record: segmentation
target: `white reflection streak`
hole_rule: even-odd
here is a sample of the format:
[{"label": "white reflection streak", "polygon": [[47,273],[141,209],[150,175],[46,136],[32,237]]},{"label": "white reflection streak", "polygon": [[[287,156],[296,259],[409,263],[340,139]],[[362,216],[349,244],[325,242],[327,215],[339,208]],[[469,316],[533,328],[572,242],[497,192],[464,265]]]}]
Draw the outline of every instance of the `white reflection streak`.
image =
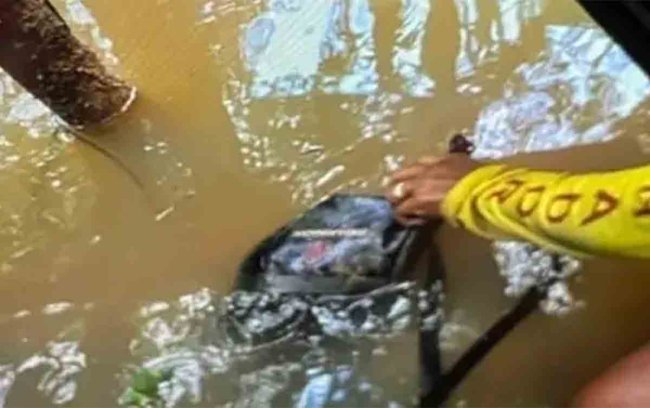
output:
[{"label": "white reflection streak", "polygon": [[13,365],[2,365],[0,368],[0,408],[4,408],[7,396],[15,380],[16,376]]},{"label": "white reflection streak", "polygon": [[[9,393],[16,380],[24,374],[26,378],[31,378],[32,374],[26,375],[26,373],[35,371],[39,375],[36,389],[48,398],[55,405],[65,404],[73,400],[76,394],[78,377],[86,367],[86,355],[81,349],[77,338],[79,329],[83,327],[83,320],[76,320],[65,326],[56,336],[56,340],[52,340],[46,343],[45,350],[38,351],[26,358],[14,361],[6,365],[0,365],[0,408],[4,406],[4,400]],[[25,309],[12,314],[10,320],[20,320],[33,319],[21,324],[25,325],[43,324],[42,318],[48,318],[54,315],[68,315],[72,312],[77,311],[82,313],[93,308],[93,303],[86,303],[81,307],[65,301],[48,304],[33,312]],[[19,334],[14,334],[19,337],[13,340],[28,344],[29,339]],[[3,324],[9,322],[4,319]]]},{"label": "white reflection streak", "polygon": [[[524,27],[530,20],[540,16],[543,10],[543,0],[505,0],[497,2],[497,15],[490,16],[485,13],[481,14],[481,6],[485,7],[486,2],[475,0],[454,0],[458,11],[460,23],[460,52],[457,58],[456,77],[463,78],[473,75],[480,65],[492,54],[498,52],[502,42],[511,45],[518,44],[521,39],[521,34]],[[476,34],[476,27],[479,19],[483,20],[492,19],[489,23],[489,36],[484,38]],[[484,25],[488,26],[487,21]]]},{"label": "white reflection streak", "polygon": [[42,310],[43,315],[44,314],[49,315],[59,314],[69,310],[74,306],[72,303],[68,302],[60,302],[58,303],[54,303],[46,305]]},{"label": "white reflection streak", "polygon": [[611,39],[600,30],[590,28],[566,26],[548,26],[546,32],[547,41],[552,54],[553,63],[565,65],[565,71],[570,78],[569,84],[573,89],[575,95],[574,102],[583,105],[595,96],[590,88],[590,79],[597,75],[603,75],[607,77],[616,95],[613,102],[603,107],[605,115],[614,115],[620,118],[630,114],[650,93],[650,81],[645,73],[634,63],[630,59],[620,47],[613,43]]},{"label": "white reflection streak", "polygon": [[478,21],[478,12],[476,0],[454,0],[458,11],[460,27],[460,51],[457,60],[456,76],[460,78],[472,75],[477,64],[474,57],[477,53],[477,40],[472,33],[472,26]]},{"label": "white reflection streak", "polygon": [[325,17],[331,5],[328,0],[312,0],[303,4],[272,1],[269,5],[269,9],[257,17],[249,26],[244,36],[243,53],[247,58],[246,62],[253,76],[251,91],[253,97],[259,99],[276,96],[300,96],[310,92],[313,87],[313,82],[304,83],[307,79],[315,77],[318,71],[320,60],[320,49],[325,33],[327,20]]},{"label": "white reflection streak", "polygon": [[[303,81],[319,74],[320,64],[329,58],[348,54],[351,60],[346,71],[334,76],[324,76],[323,81],[323,92],[348,95],[362,95],[378,91],[376,49],[374,34],[375,19],[368,0],[327,1],[319,0],[307,3],[293,2],[290,7],[277,2],[270,2],[268,9],[253,20],[248,26],[243,36],[242,51],[247,66],[253,77],[251,94],[258,99],[276,96],[301,96],[313,90],[313,82],[308,82],[308,86],[301,89],[290,86],[281,86],[279,82],[302,77]],[[400,16],[400,26],[395,34],[392,62],[394,71],[404,83],[404,91],[411,96],[430,96],[434,85],[433,80],[422,73],[422,59],[424,34],[430,16],[431,8],[429,0],[403,0]],[[346,37],[352,40],[346,42]]]},{"label": "white reflection streak", "polygon": [[49,342],[44,353],[34,355],[23,362],[16,370],[16,375],[39,368],[46,370],[45,374],[42,375],[38,384],[37,389],[49,397],[52,403],[56,405],[64,404],[73,400],[76,392],[77,386],[76,378],[86,367],[86,355],[81,351],[77,342],[71,341],[65,341],[61,342]]},{"label": "white reflection streak", "polygon": [[497,3],[499,8],[502,31],[502,40],[507,43],[514,44],[519,41],[521,34],[523,21],[524,17],[522,11],[523,0],[502,0]]},{"label": "white reflection streak", "polygon": [[369,0],[349,0],[348,22],[348,29],[353,39],[351,52],[353,60],[350,70],[339,78],[340,87],[337,93],[350,95],[355,94],[365,94],[375,92],[378,85],[377,81],[378,77],[376,70],[376,49],[373,31],[375,19],[370,9]]},{"label": "white reflection streak", "polygon": [[403,89],[407,95],[417,97],[429,97],[433,96],[434,81],[422,72],[422,58],[424,37],[431,11],[430,0],[402,0],[401,25],[396,34],[392,61],[394,71],[403,81]]}]

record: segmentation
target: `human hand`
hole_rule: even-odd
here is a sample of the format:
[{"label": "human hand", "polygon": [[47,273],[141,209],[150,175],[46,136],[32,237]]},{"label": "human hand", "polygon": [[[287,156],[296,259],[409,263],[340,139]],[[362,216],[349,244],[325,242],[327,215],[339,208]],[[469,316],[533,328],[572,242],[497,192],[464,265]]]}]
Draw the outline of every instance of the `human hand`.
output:
[{"label": "human hand", "polygon": [[466,154],[455,153],[440,158],[432,157],[423,157],[414,164],[406,167],[396,172],[391,175],[386,194],[387,199],[394,205],[396,218],[401,222],[408,225],[421,224],[428,219],[440,217],[442,204],[448,192],[465,176],[480,166],[479,162],[473,160]]}]

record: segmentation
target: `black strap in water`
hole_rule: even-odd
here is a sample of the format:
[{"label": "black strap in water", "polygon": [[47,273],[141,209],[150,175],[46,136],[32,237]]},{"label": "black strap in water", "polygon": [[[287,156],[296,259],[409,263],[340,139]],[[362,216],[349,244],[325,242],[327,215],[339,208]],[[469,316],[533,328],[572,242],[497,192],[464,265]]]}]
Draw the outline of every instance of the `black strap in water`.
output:
[{"label": "black strap in water", "polygon": [[542,289],[533,288],[521,299],[515,307],[503,316],[470,347],[456,363],[449,372],[443,374],[438,383],[436,383],[430,392],[422,397],[420,401],[420,407],[438,407],[448,398],[450,394],[468,374],[493,348],[499,342],[536,309],[539,303],[544,297],[544,293]]},{"label": "black strap in water", "polygon": [[[546,290],[542,287],[536,287],[529,290],[519,301],[515,307],[505,314],[490,327],[461,357],[448,372],[440,375],[428,392],[420,398],[420,407],[439,407],[444,403],[452,392],[478,363],[504,338],[521,322],[537,309],[539,303],[545,296]],[[470,154],[474,147],[473,144],[461,135],[457,135],[450,141],[450,152]],[[554,255],[552,267],[557,270],[561,270],[560,258]],[[440,279],[444,279],[444,269],[440,269]],[[421,340],[426,340],[423,336]]]}]

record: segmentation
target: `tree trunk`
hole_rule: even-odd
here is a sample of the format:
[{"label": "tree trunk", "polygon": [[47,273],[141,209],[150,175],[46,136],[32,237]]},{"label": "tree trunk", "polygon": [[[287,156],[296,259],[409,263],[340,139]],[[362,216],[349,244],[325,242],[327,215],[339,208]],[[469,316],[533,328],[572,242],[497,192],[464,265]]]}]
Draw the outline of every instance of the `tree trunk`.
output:
[{"label": "tree trunk", "polygon": [[92,51],[73,36],[67,25],[47,0],[0,0],[0,66],[27,90],[44,103],[70,125],[76,128],[105,123],[126,110],[135,98],[135,89],[119,79],[109,74],[98,58]]}]

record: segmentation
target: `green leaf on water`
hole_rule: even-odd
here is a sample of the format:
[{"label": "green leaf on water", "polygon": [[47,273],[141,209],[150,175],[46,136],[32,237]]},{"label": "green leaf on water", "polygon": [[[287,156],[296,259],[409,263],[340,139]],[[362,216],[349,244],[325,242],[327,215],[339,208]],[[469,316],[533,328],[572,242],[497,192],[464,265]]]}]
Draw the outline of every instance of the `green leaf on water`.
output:
[{"label": "green leaf on water", "polygon": [[158,392],[158,388],[161,383],[172,379],[172,370],[159,371],[143,368],[136,372],[133,377],[130,386],[120,399],[121,404],[130,407],[153,407],[161,405],[161,398]]}]

